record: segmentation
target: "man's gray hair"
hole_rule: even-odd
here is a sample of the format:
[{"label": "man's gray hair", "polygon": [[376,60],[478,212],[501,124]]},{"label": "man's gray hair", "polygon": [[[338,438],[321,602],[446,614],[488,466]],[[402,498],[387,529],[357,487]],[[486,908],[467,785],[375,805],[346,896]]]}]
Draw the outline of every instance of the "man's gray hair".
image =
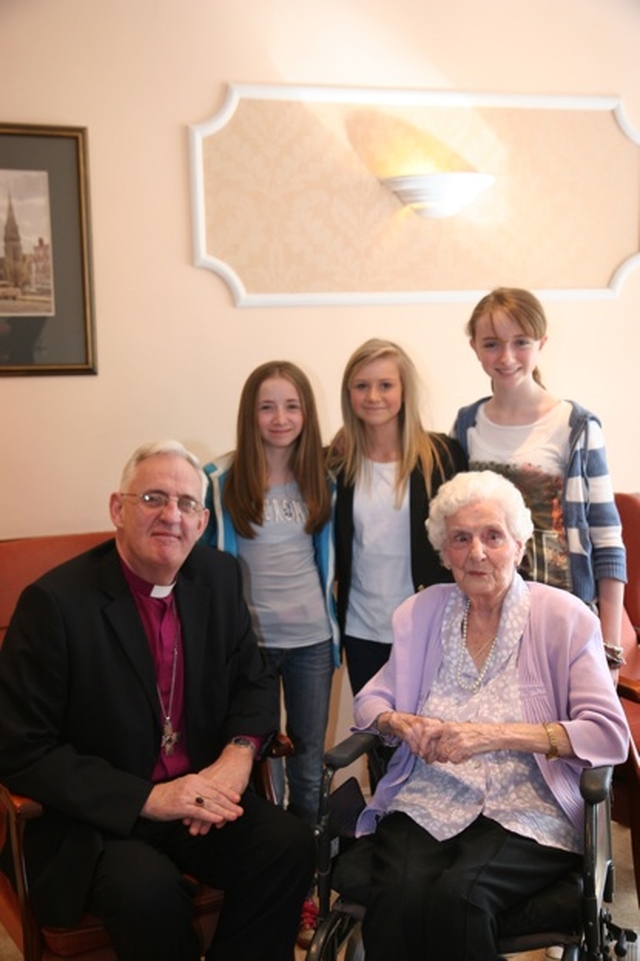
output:
[{"label": "man's gray hair", "polygon": [[145,444],[137,448],[126,463],[122,473],[120,490],[126,492],[129,483],[139,464],[150,457],[160,455],[171,455],[181,457],[195,469],[200,477],[202,485],[202,501],[204,502],[208,483],[208,479],[202,468],[198,457],[190,451],[179,441],[172,439],[166,439]]}]

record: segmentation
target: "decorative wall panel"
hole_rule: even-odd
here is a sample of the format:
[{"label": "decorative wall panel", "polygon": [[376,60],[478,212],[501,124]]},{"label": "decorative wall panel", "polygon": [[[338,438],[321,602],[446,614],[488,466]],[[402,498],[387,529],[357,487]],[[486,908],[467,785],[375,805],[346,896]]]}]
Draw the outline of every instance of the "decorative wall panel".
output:
[{"label": "decorative wall panel", "polygon": [[[560,298],[614,297],[628,271],[639,263],[640,181],[640,135],[628,124],[620,100],[614,97],[546,97],[341,88],[230,85],[223,106],[211,119],[189,128],[195,263],[222,276],[239,306],[368,303],[408,303],[451,300],[475,301],[485,291],[499,285],[528,287],[542,296]],[[395,175],[440,171],[474,171],[493,175],[494,183],[454,217],[431,219],[404,205],[380,180]]]}]

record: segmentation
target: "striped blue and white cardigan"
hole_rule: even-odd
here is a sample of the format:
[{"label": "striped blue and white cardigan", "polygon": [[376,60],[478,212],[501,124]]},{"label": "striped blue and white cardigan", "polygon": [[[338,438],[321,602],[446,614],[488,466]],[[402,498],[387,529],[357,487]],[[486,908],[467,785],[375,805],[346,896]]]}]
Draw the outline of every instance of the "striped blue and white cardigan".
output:
[{"label": "striped blue and white cardigan", "polygon": [[[562,509],[567,538],[572,592],[592,607],[597,603],[597,581],[605,578],[626,582],[626,554],[622,539],[620,516],[615,503],[612,483],[607,464],[602,427],[598,418],[579,404],[569,400],[572,410],[569,421],[569,455],[566,467],[562,492]],[[468,431],[475,425],[479,408],[491,398],[486,397],[458,411],[452,434],[457,438],[469,459]]]}]

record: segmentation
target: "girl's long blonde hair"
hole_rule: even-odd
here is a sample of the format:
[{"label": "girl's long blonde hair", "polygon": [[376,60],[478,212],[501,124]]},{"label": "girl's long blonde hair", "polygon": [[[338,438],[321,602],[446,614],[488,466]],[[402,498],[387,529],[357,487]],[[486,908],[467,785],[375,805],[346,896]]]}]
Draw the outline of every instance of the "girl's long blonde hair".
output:
[{"label": "girl's long blonde hair", "polygon": [[251,538],[256,536],[252,524],[260,526],[263,522],[264,497],[268,482],[266,459],[257,421],[257,397],[264,380],[283,377],[293,385],[299,396],[303,418],[303,428],[292,452],[290,466],[306,506],[308,515],[304,530],[310,534],[317,533],[330,518],[331,501],[325,466],[315,399],[309,380],[300,368],[288,361],[271,361],[261,365],[250,374],[242,390],[238,411],[236,449],[232,458],[222,499],[240,536]]},{"label": "girl's long blonde hair", "polygon": [[391,359],[396,363],[401,382],[403,399],[399,415],[399,426],[401,453],[396,480],[396,503],[400,503],[404,496],[411,472],[418,464],[422,471],[427,492],[431,496],[431,481],[434,470],[444,473],[443,456],[451,462],[451,455],[447,447],[437,436],[429,434],[422,426],[419,409],[418,376],[415,366],[405,351],[392,341],[376,338],[372,338],[360,346],[349,358],[343,375],[341,391],[341,402],[343,425],[331,443],[328,455],[329,469],[335,473],[344,473],[345,483],[353,485],[363,470],[367,453],[366,431],[363,424],[355,414],[350,401],[350,384],[364,366],[381,359]]}]

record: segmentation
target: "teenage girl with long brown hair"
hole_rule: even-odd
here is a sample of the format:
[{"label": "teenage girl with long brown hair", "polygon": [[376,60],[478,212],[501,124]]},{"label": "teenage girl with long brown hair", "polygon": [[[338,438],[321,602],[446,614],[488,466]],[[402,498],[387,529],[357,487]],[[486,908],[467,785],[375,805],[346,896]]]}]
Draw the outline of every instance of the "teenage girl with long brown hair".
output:
[{"label": "teenage girl with long brown hair", "polygon": [[[204,467],[210,481],[207,503],[212,516],[205,538],[208,543],[237,555],[243,569],[245,592],[259,643],[275,672],[280,675],[287,718],[287,730],[296,751],[286,762],[288,809],[313,826],[316,821],[332,676],[339,659],[338,631],[333,612],[333,547],[331,533],[331,494],[325,466],[315,401],[309,379],[299,367],[284,360],[264,363],[249,375],[242,392],[238,412],[236,450],[221,461]],[[312,900],[307,899],[301,920],[299,943],[308,944],[318,915]]]}]

